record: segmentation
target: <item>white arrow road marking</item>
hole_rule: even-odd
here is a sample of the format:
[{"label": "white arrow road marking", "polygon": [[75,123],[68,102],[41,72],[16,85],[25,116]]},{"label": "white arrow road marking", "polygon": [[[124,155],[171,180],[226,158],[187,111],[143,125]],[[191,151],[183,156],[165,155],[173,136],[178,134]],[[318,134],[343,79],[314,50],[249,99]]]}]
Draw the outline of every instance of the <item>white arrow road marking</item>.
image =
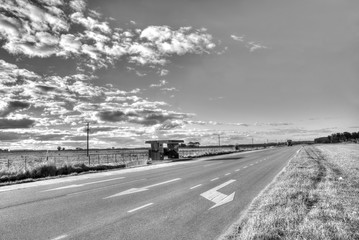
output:
[{"label": "white arrow road marking", "polygon": [[175,179],[174,179],[159,183],[147,186],[140,188],[132,188],[116,194],[103,198],[104,199],[106,199],[130,194],[140,192],[149,190],[149,188],[161,185],[172,182],[176,181],[181,180],[181,178],[177,178]]},{"label": "white arrow road marking", "polygon": [[233,201],[235,194],[235,192],[229,195],[228,196],[224,194],[217,191],[218,190],[236,181],[232,179],[220,185],[205,192],[201,194],[201,196],[215,203],[215,205],[208,209],[211,209],[220,206],[229,202]]},{"label": "white arrow road marking", "polygon": [[126,177],[118,177],[120,178],[115,178],[103,180],[92,182],[80,184],[75,184],[61,187],[45,190],[40,192],[45,192],[59,190],[71,188],[81,187],[83,186],[99,183],[106,182],[116,180],[123,179]]}]

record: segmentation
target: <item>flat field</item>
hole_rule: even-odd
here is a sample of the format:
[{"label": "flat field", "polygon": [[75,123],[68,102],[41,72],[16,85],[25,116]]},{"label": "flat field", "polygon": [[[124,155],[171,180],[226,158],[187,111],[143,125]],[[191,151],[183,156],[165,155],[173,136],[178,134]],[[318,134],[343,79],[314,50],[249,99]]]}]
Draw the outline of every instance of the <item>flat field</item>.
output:
[{"label": "flat field", "polygon": [[359,144],[329,144],[325,145],[304,146],[301,150],[267,188],[254,200],[238,222],[232,226],[222,239],[309,239],[343,239],[348,240],[359,239]]},{"label": "flat field", "polygon": [[[89,152],[90,158],[85,150],[46,151],[20,151],[0,152],[0,178],[12,176],[20,174],[28,170],[32,170],[43,166],[44,165],[51,165],[60,168],[65,165],[74,165],[83,164],[88,166],[109,165],[118,165],[133,166],[146,164],[148,157],[148,148],[143,148],[139,149],[108,149],[90,150]],[[180,149],[179,153],[181,158],[196,157],[219,153],[231,152],[235,151],[233,147],[212,147],[210,148],[203,147],[199,148],[186,148]]]}]

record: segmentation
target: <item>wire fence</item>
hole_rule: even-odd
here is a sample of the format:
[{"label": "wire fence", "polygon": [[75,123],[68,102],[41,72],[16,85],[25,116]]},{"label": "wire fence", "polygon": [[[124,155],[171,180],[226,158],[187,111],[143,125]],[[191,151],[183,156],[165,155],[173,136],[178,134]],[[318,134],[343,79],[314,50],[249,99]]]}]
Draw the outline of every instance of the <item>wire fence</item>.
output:
[{"label": "wire fence", "polygon": [[[149,159],[148,149],[142,149],[138,150],[112,150],[104,151],[100,150],[87,156],[86,151],[37,152],[32,151],[26,152],[10,152],[8,154],[0,153],[0,175],[5,174],[9,174],[21,172],[28,170],[34,169],[42,165],[53,165],[57,167],[60,167],[64,165],[70,165],[85,164],[86,166],[109,165],[124,165],[125,167],[129,167],[148,164],[147,163]],[[190,158],[209,155],[212,155],[220,153],[232,152],[236,149],[232,147],[215,147],[210,148],[179,148],[179,158]]]}]

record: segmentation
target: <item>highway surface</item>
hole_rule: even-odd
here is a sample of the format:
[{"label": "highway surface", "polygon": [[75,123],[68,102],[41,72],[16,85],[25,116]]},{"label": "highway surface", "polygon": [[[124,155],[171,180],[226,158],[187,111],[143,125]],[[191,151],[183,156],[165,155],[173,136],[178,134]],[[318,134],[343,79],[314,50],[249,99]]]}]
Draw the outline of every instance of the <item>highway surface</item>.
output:
[{"label": "highway surface", "polygon": [[168,163],[137,168],[90,174],[9,186],[0,187],[0,239],[8,240],[23,239],[37,240],[48,239],[52,240],[67,239],[111,239],[124,240],[197,239],[216,239],[238,218],[240,214],[260,191],[268,185],[300,148],[299,146],[268,149],[254,152],[245,152],[183,162]]}]

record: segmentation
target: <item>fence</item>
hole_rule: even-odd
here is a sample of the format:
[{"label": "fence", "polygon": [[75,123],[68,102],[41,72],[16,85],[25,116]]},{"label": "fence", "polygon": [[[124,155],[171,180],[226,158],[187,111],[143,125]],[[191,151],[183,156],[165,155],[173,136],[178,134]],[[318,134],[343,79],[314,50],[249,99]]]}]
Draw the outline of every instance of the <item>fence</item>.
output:
[{"label": "fence", "polygon": [[55,165],[56,167],[60,167],[66,164],[70,165],[83,164],[88,166],[103,165],[124,165],[127,167],[146,164],[148,159],[148,153],[141,152],[139,153],[129,152],[125,153],[107,154],[92,154],[88,156],[83,154],[75,156],[44,156],[28,155],[20,156],[4,159],[0,159],[0,176],[2,171],[8,174],[29,170],[37,167],[41,165],[48,164]]},{"label": "fence", "polygon": [[[105,165],[124,165],[127,167],[146,164],[148,160],[148,149],[143,149],[139,150],[123,150],[105,151],[110,153],[105,154],[100,151],[97,153],[91,153],[88,157],[85,152],[73,151],[61,151],[60,153],[56,152],[49,153],[49,155],[45,152],[39,152],[36,156],[36,152],[18,153],[13,152],[6,155],[0,155],[0,175],[7,174],[13,174],[32,169],[45,164],[55,165],[56,167],[60,167],[66,164],[70,165],[83,164],[88,166]],[[234,147],[213,147],[211,148],[179,148],[179,154],[180,158],[185,158],[202,156],[214,154],[234,151]]]}]

